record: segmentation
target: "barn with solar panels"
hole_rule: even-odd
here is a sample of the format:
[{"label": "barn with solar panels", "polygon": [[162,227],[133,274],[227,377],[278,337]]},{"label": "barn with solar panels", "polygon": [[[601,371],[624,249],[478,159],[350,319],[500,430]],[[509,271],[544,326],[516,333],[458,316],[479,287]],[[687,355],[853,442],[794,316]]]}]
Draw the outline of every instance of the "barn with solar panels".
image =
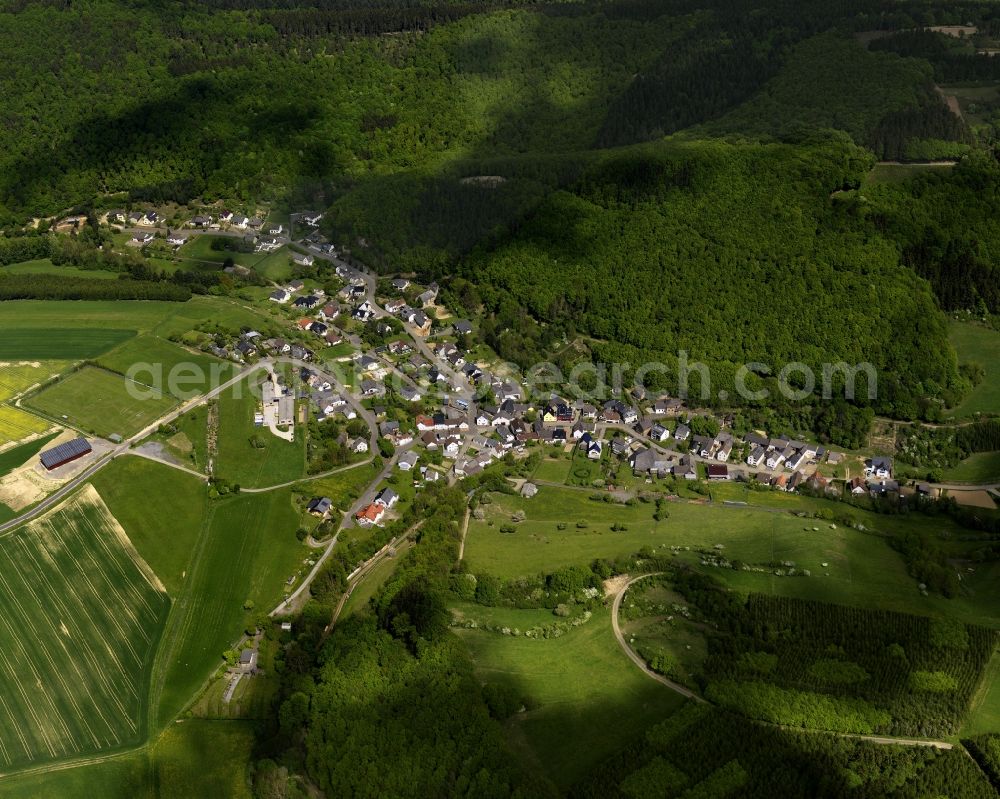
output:
[{"label": "barn with solar panels", "polygon": [[92,447],[85,438],[76,438],[44,452],[40,455],[41,464],[50,471],[86,455],[92,451]]}]

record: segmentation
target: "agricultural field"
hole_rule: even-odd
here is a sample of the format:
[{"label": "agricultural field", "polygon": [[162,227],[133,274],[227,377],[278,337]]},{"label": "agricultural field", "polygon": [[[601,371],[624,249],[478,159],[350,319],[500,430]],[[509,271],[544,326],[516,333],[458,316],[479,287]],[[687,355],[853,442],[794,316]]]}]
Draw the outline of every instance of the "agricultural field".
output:
[{"label": "agricultural field", "polygon": [[68,315],[68,302],[19,300],[0,303],[0,361],[63,360],[72,361],[97,357],[138,333],[148,331],[187,304],[157,301],[75,301],[71,303],[72,315]]},{"label": "agricultural field", "polygon": [[27,399],[23,405],[57,419],[62,419],[69,424],[86,432],[106,438],[115,433],[128,437],[138,432],[170,411],[178,401],[154,388],[139,385],[118,374],[94,366],[85,366]]},{"label": "agricultural field", "polygon": [[982,325],[960,322],[952,322],[949,329],[949,337],[958,354],[959,363],[974,362],[982,366],[986,373],[982,382],[956,407],[948,412],[958,417],[970,416],[977,413],[1000,414],[1000,333]]},{"label": "agricultural field", "polygon": [[313,552],[295,539],[298,519],[288,489],[253,495],[245,495],[215,501],[209,506],[207,527],[197,542],[184,584],[172,609],[164,637],[165,644],[154,671],[153,696],[158,697],[156,717],[158,724],[166,724],[198,695],[205,683],[222,664],[222,656],[252,620],[276,606],[291,586],[286,581],[304,567],[303,560]]},{"label": "agricultural field", "polygon": [[[645,676],[627,659],[613,636],[608,608],[601,608],[587,622],[557,638],[542,640],[505,636],[495,632],[454,628],[469,648],[480,680],[510,685],[524,697],[527,709],[507,722],[510,741],[517,753],[530,762],[545,764],[546,770],[560,788],[566,789],[596,765],[632,740],[640,738],[648,725],[660,721],[683,705],[684,699]],[[522,630],[531,627],[538,611],[509,611],[512,623],[523,614]]]},{"label": "agricultural field", "polygon": [[[881,516],[828,500],[789,497],[784,508],[730,506],[680,501],[663,505],[669,516],[657,523],[652,502],[628,506],[591,500],[592,491],[542,486],[533,499],[493,494],[484,520],[471,520],[464,553],[471,570],[508,578],[550,572],[564,566],[589,564],[596,558],[624,558],[647,546],[668,556],[676,546],[678,560],[697,563],[704,557],[697,550],[713,552],[718,544],[727,558],[747,563],[754,571],[718,569],[718,577],[743,593],[760,592],[924,614],[946,613],[967,621],[1000,628],[1000,564],[981,564],[962,581],[968,593],[951,600],[920,594],[900,555],[890,547],[885,537],[909,530],[955,533],[958,529],[945,520],[912,514],[904,517]],[[868,529],[864,532],[828,521],[797,517],[794,512],[813,512],[824,508],[848,516]],[[793,561],[798,569],[811,571],[810,576],[778,576],[768,564]],[[523,522],[511,524],[512,515],[521,509],[527,515]],[[499,528],[513,526],[514,533],[501,533]],[[612,532],[611,525],[623,525],[627,529]]]},{"label": "agricultural field", "polygon": [[8,400],[27,390],[33,386],[41,384],[57,376],[64,371],[69,364],[63,361],[15,361],[0,364],[0,402]]},{"label": "agricultural field", "polygon": [[35,799],[39,797],[91,797],[103,799],[190,799],[194,797],[225,797],[229,799],[252,799],[246,779],[254,738],[252,723],[247,722],[189,719],[166,730],[145,748],[110,760],[42,773],[0,778],[0,792],[10,799]]},{"label": "agricultural field", "polygon": [[[218,459],[215,471],[218,476],[244,487],[265,487],[296,480],[305,476],[306,464],[306,425],[295,425],[295,441],[289,442],[275,436],[266,428],[255,427],[253,419],[259,404],[259,384],[263,377],[258,373],[248,380],[233,386],[218,397],[219,419]],[[253,446],[256,441],[263,446]]]},{"label": "agricultural field", "polygon": [[164,392],[182,400],[191,399],[223,383],[235,373],[236,365],[199,352],[194,352],[151,334],[144,334],[128,341],[97,359],[97,365],[126,376],[132,368],[137,370],[131,377],[139,382],[156,387]]},{"label": "agricultural field", "polygon": [[0,622],[0,761],[8,769],[140,744],[146,735],[147,681],[169,603],[162,585],[131,544],[120,525],[90,486],[56,509],[0,540],[0,604],[4,609]]},{"label": "agricultural field", "polygon": [[160,578],[172,598],[177,597],[186,585],[185,575],[200,537],[208,510],[207,490],[203,482],[194,476],[141,457],[119,457],[94,475],[91,482],[104,502],[125,530],[135,548]]},{"label": "agricultural field", "polygon": [[0,477],[23,465],[36,455],[52,440],[57,437],[58,432],[54,432],[45,436],[0,452]]},{"label": "agricultural field", "polygon": [[0,446],[25,439],[29,436],[43,433],[52,427],[52,423],[46,420],[17,408],[6,405],[0,405]]}]

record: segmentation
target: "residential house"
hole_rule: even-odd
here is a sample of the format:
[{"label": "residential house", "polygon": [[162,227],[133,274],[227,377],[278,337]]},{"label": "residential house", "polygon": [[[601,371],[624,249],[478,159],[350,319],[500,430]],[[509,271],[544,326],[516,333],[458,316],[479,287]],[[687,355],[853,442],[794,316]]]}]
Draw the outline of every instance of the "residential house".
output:
[{"label": "residential house", "polygon": [[327,497],[315,497],[309,501],[307,508],[308,512],[316,516],[324,516],[332,509],[332,500]]},{"label": "residential house", "polygon": [[684,424],[677,425],[674,435],[675,439],[679,442],[684,442],[690,437],[691,433],[690,427]]},{"label": "residential house", "polygon": [[402,454],[397,461],[398,468],[403,471],[410,471],[415,467],[419,459],[419,455],[415,452],[409,451]]},{"label": "residential house", "polygon": [[269,294],[269,299],[274,302],[281,304],[287,303],[291,298],[289,292],[284,289],[278,289]]},{"label": "residential house", "polygon": [[670,432],[664,425],[657,423],[652,425],[649,431],[649,437],[655,441],[662,442],[668,440],[670,437]]},{"label": "residential house", "polygon": [[395,505],[399,498],[397,493],[393,489],[386,487],[381,490],[375,497],[374,502],[381,505],[387,509],[391,509]]},{"label": "residential house", "polygon": [[892,458],[888,457],[877,456],[866,460],[864,470],[866,476],[870,477],[874,477],[880,480],[886,479],[891,477],[893,464]]},{"label": "residential house", "polygon": [[707,475],[709,480],[729,480],[730,478],[728,466],[724,464],[709,464],[707,468]]},{"label": "residential house", "polygon": [[315,261],[314,256],[307,254],[296,253],[293,257],[293,263],[299,266],[305,267],[309,267],[313,265]]},{"label": "residential house", "polygon": [[356,520],[359,526],[366,527],[372,526],[378,524],[386,511],[386,506],[373,502],[356,514]]},{"label": "residential house", "polygon": [[468,335],[472,333],[473,328],[470,322],[466,320],[460,320],[454,323],[453,328],[458,335]]},{"label": "residential house", "polygon": [[766,451],[764,447],[759,444],[755,444],[752,449],[746,460],[747,464],[752,467],[758,467],[764,460],[766,456]]},{"label": "residential house", "polygon": [[183,234],[176,231],[168,234],[166,240],[169,245],[177,247],[183,246],[187,241],[187,237]]}]

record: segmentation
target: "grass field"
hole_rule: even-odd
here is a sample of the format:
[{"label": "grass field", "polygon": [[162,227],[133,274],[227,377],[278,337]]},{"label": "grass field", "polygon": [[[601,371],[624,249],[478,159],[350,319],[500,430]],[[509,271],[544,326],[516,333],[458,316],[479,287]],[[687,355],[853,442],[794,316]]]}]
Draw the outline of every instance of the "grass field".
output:
[{"label": "grass field", "polygon": [[[968,593],[952,600],[920,594],[903,561],[884,537],[811,518],[798,518],[789,510],[810,512],[822,506],[848,514],[868,528],[888,536],[910,529],[956,533],[958,529],[943,519],[911,514],[904,516],[880,516],[829,501],[787,496],[788,505],[782,509],[679,502],[666,505],[670,517],[657,523],[653,518],[654,505],[641,503],[631,507],[592,501],[589,491],[543,486],[533,499],[494,494],[485,521],[471,521],[464,554],[471,570],[509,577],[538,574],[574,564],[586,565],[596,558],[614,558],[632,555],[645,545],[669,555],[671,546],[692,548],[675,555],[682,560],[698,563],[697,548],[710,550],[722,543],[725,556],[759,567],[761,571],[714,569],[712,573],[737,589],[932,615],[943,613],[976,623],[1000,628],[1000,564],[982,564],[962,581]],[[791,560],[800,569],[809,569],[812,576],[777,576],[766,564]],[[526,521],[515,524],[513,535],[498,532],[516,510],[525,510]],[[611,532],[611,524],[626,524],[625,532]],[[587,528],[577,529],[577,521],[586,521]]]},{"label": "grass field", "polygon": [[[151,388],[132,383],[122,376],[96,367],[87,366],[80,369],[25,400],[24,405],[56,419],[64,419],[68,424],[102,437],[117,433],[125,437],[133,435],[166,413],[177,404],[175,399]],[[130,395],[130,391],[138,392],[139,398]]]},{"label": "grass field", "polygon": [[53,511],[0,541],[0,681],[0,761],[6,769],[142,743],[145,734],[146,682],[169,602],[158,580],[131,545],[124,532],[93,489],[88,487]]},{"label": "grass field", "polygon": [[39,259],[5,266],[0,271],[13,274],[41,274],[94,279],[115,279],[119,278],[119,273],[105,270],[89,270],[70,266],[56,265],[49,259]]},{"label": "grass field", "polygon": [[31,387],[45,382],[64,371],[69,364],[63,361],[16,361],[0,365],[0,402],[11,399]]},{"label": "grass field", "polygon": [[[245,487],[264,487],[295,480],[305,476],[306,435],[305,426],[296,425],[295,441],[288,442],[273,435],[267,429],[254,427],[253,416],[258,407],[259,391],[250,389],[248,380],[222,393],[218,399],[219,420],[218,460],[215,471],[219,476]],[[253,436],[258,436],[266,445],[262,448],[256,448],[250,443]],[[258,382],[264,377],[257,373],[251,379]]]},{"label": "grass field", "polygon": [[171,597],[178,596],[186,582],[184,576],[196,547],[208,509],[207,488],[197,478],[164,465],[138,457],[120,457],[98,472],[91,481],[105,503],[124,528],[136,549],[162,581]]},{"label": "grass field", "polygon": [[252,724],[247,722],[190,720],[171,727],[146,748],[108,761],[61,770],[0,779],[0,793],[7,799],[36,799],[40,797],[111,799],[192,799],[196,797],[216,797],[228,799],[250,799],[251,795],[246,777],[254,739]]},{"label": "grass field", "polygon": [[945,481],[964,482],[980,484],[995,482],[1000,482],[1000,452],[986,452],[984,453],[976,453],[953,467],[943,471],[942,476]]},{"label": "grass field", "polygon": [[6,405],[0,405],[0,446],[10,442],[19,441],[30,435],[43,433],[52,427],[51,423],[34,415],[17,408]]},{"label": "grass field", "polygon": [[984,326],[970,323],[952,322],[949,329],[949,339],[958,352],[959,363],[976,362],[984,368],[986,373],[984,380],[955,408],[949,412],[958,417],[970,416],[976,413],[1000,413],[1000,333]]},{"label": "grass field", "polygon": [[912,164],[900,163],[902,164],[877,164],[865,180],[866,185],[885,183],[903,183],[922,173],[934,170],[946,175],[952,167],[944,164],[940,165]]},{"label": "grass field", "polygon": [[132,369],[136,370],[131,376],[139,382],[159,388],[164,392],[183,400],[193,398],[223,383],[234,374],[236,367],[234,363],[223,361],[203,353],[196,353],[151,334],[145,334],[129,340],[102,356],[97,363],[107,369],[127,376]]},{"label": "grass field", "polygon": [[291,252],[287,247],[283,247],[267,255],[254,264],[254,269],[267,279],[280,283],[291,278],[292,274]]},{"label": "grass field", "polygon": [[[479,630],[455,629],[468,646],[480,677],[485,681],[511,684],[527,701],[528,712],[517,714],[508,723],[509,738],[516,752],[543,769],[562,788],[566,788],[606,758],[643,734],[647,727],[674,712],[685,700],[641,673],[619,648],[611,629],[609,609],[598,610],[588,622],[555,639],[541,640],[509,637]],[[538,611],[509,611],[527,616],[521,628],[531,627],[529,616]]]},{"label": "grass field", "polygon": [[533,475],[533,479],[556,483],[563,484],[567,481],[573,461],[564,458],[560,452],[560,457],[556,458],[552,458],[546,457],[540,460]]},{"label": "grass field", "polygon": [[161,441],[179,459],[189,467],[203,472],[207,469],[208,457],[207,426],[208,407],[203,404],[182,415],[172,423],[178,432],[169,434],[156,434],[156,440]]},{"label": "grass field", "polygon": [[[277,605],[284,595],[287,578],[296,572],[310,551],[295,538],[298,521],[288,489],[256,495],[247,495],[214,502],[210,505],[207,528],[199,538],[183,589],[173,607],[167,624],[164,647],[154,672],[154,696],[159,696],[157,724],[166,724],[194,698],[205,682],[222,664],[222,653],[234,643],[250,620]],[[251,611],[243,609],[247,599],[255,604]]]}]

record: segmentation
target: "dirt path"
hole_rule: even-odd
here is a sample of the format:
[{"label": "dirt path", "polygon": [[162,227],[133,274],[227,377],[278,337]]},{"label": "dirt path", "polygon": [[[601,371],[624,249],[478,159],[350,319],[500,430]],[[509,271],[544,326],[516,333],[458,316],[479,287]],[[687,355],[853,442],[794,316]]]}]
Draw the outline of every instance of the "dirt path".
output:
[{"label": "dirt path", "polygon": [[651,573],[637,576],[629,579],[615,596],[612,606],[611,613],[613,632],[620,646],[629,659],[649,677],[687,698],[699,703],[706,703],[704,699],[689,689],[653,671],[639,655],[635,653],[626,641],[619,625],[619,612],[621,603],[629,587],[640,580],[654,576],[661,573]]},{"label": "dirt path", "polygon": [[461,562],[464,557],[464,549],[470,521],[471,512],[471,508],[467,505],[464,516],[461,533],[460,546],[458,557],[458,561]]}]

